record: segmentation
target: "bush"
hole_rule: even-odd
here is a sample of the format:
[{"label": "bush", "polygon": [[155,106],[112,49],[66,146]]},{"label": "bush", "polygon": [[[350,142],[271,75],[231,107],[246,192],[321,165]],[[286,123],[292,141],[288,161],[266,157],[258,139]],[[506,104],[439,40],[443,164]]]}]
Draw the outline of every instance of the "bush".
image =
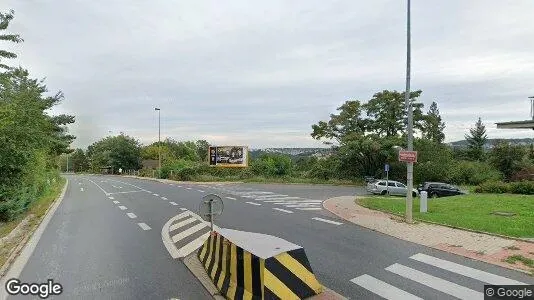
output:
[{"label": "bush", "polygon": [[452,183],[459,184],[478,185],[489,181],[494,182],[498,181],[502,179],[502,174],[496,169],[489,164],[484,162],[462,161],[457,161],[452,164],[449,174],[446,179]]},{"label": "bush", "polygon": [[517,194],[532,195],[534,194],[534,182],[532,181],[522,181],[520,182],[513,182],[509,184],[508,183],[509,187],[511,193]]},{"label": "bush", "polygon": [[476,193],[495,193],[497,194],[508,193],[510,192],[510,188],[509,184],[503,182],[497,181],[492,181],[490,182],[486,182],[476,187],[475,190]]}]

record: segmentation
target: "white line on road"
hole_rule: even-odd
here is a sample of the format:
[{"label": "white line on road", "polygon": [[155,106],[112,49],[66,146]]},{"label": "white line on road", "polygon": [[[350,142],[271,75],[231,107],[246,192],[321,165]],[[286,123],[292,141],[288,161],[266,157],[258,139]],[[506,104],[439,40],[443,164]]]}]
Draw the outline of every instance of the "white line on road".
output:
[{"label": "white line on road", "polygon": [[298,210],[311,210],[309,211],[314,210],[322,210],[322,208],[320,207],[307,207],[305,208],[295,208]]},{"label": "white line on road", "polygon": [[124,206],[120,206],[118,207],[122,210],[126,210],[128,208]]},{"label": "white line on road", "polygon": [[245,203],[253,205],[260,206],[261,204],[260,203],[250,202],[245,202]]},{"label": "white line on road", "polygon": [[189,217],[191,218],[185,219],[185,220],[174,224],[169,227],[169,232],[171,232],[177,229],[186,225],[194,222],[198,220],[197,219],[193,217]]},{"label": "white line on road", "polygon": [[321,206],[320,204],[312,203],[308,204],[299,204],[285,205],[286,207],[291,208],[295,208],[312,207],[316,207]]},{"label": "white line on road", "polygon": [[196,239],[192,241],[178,250],[178,254],[180,257],[184,257],[188,255],[194,251],[198,248],[206,241],[209,236],[210,232],[206,232],[206,233],[202,235]]},{"label": "white line on road", "polygon": [[83,192],[84,190],[84,188],[80,188],[80,191]]},{"label": "white line on road", "polygon": [[196,232],[204,228],[208,227],[207,224],[201,223],[200,223],[184,231],[177,234],[172,237],[172,241],[175,243]]},{"label": "white line on road", "polygon": [[271,198],[268,200],[263,201],[266,202],[280,202],[280,200],[288,200],[303,199],[299,197],[281,197],[279,198]]},{"label": "white line on road", "polygon": [[337,225],[341,225],[344,223],[329,220],[321,218],[315,217],[311,219],[319,221],[332,224]]},{"label": "white line on road", "polygon": [[484,295],[481,293],[457,284],[448,281],[425,273],[396,263],[386,268],[386,270],[396,274],[402,277],[407,278],[416,282],[427,286],[434,289],[450,295],[460,299],[470,300],[475,299],[483,299]]},{"label": "white line on road", "polygon": [[177,203],[173,202],[169,202],[170,204],[175,206],[178,205]]},{"label": "white line on road", "polygon": [[406,292],[387,283],[366,274],[363,275],[350,280],[352,282],[380,296],[386,299],[393,300],[423,300],[423,299]]},{"label": "white line on road", "polygon": [[107,197],[112,200],[115,198],[111,196]]},{"label": "white line on road", "polygon": [[287,213],[293,213],[293,212],[288,210],[277,208],[273,208],[273,210],[276,210],[281,211]]},{"label": "white line on road", "polygon": [[196,190],[199,192],[204,193],[206,191],[202,190]]},{"label": "white line on road", "polygon": [[273,195],[258,196],[256,199],[257,200],[268,200],[272,198],[286,197],[289,195],[279,194],[275,194]]},{"label": "white line on road", "polygon": [[109,193],[105,191],[102,187],[95,182],[90,179],[86,178],[84,178],[84,179],[89,181],[93,183],[94,184],[107,195],[109,194]]},{"label": "white line on road", "polygon": [[151,191],[145,190],[147,193],[153,193]]},{"label": "white line on road", "polygon": [[187,211],[187,208],[179,208],[183,211]]},{"label": "white line on road", "polygon": [[165,200],[169,200],[165,197],[161,197],[161,199]]},{"label": "white line on road", "polygon": [[191,190],[193,188],[187,187],[186,188],[186,189]]},{"label": "white line on road", "polygon": [[132,218],[133,219],[138,217],[133,213],[127,213],[128,217]]},{"label": "white line on road", "polygon": [[153,193],[154,196],[159,196],[159,194]]},{"label": "white line on road", "polygon": [[237,199],[233,197],[225,197],[226,199],[235,200]]},{"label": "white line on road", "polygon": [[146,230],[150,230],[151,228],[151,227],[144,223],[138,223],[138,224],[142,229],[146,231]]},{"label": "white line on road", "polygon": [[510,279],[503,277],[479,270],[465,266],[452,262],[427,255],[420,253],[417,254],[410,257],[410,258],[445,270],[478,280],[484,282],[494,285],[525,285],[526,283],[521,282]]},{"label": "white line on road", "polygon": [[116,201],[113,201],[114,204],[119,204],[121,202],[114,200]]},{"label": "white line on road", "polygon": [[182,186],[181,185],[177,185],[177,187],[182,188]]},{"label": "white line on road", "polygon": [[119,194],[133,193],[138,192],[142,192],[140,191],[122,191],[124,192],[120,192],[108,193],[108,195]]}]

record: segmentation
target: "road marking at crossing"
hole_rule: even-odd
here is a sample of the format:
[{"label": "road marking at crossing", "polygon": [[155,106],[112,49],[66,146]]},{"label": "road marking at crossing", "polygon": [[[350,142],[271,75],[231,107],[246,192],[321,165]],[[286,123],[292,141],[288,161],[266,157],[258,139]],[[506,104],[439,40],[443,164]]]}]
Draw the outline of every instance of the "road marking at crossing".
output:
[{"label": "road marking at crossing", "polygon": [[276,210],[287,213],[293,213],[293,212],[288,210],[277,208],[273,208],[271,209]]},{"label": "road marking at crossing", "polygon": [[153,193],[151,191],[145,190],[147,193]]},{"label": "road marking at crossing", "polygon": [[472,278],[489,284],[496,285],[526,285],[526,283],[521,282],[510,279],[486,272],[465,266],[452,262],[427,255],[419,253],[410,257],[411,259],[425,263],[448,271],[460,274],[464,276]]},{"label": "road marking at crossing", "polygon": [[266,202],[282,202],[279,200],[288,200],[303,199],[299,197],[281,197],[279,198],[271,198],[268,200],[263,201]]},{"label": "road marking at crossing", "polygon": [[298,210],[311,210],[309,211],[314,210],[322,210],[322,208],[320,207],[307,207],[305,208],[295,208]]},{"label": "road marking at crossing", "polygon": [[160,196],[158,194],[154,193],[152,194],[155,196]]},{"label": "road marking at crossing", "polygon": [[321,218],[315,217],[311,219],[319,221],[332,224],[337,225],[341,225],[344,223],[334,221]]},{"label": "road marking at crossing", "polygon": [[187,208],[179,208],[183,211],[187,211]]},{"label": "road marking at crossing", "polygon": [[177,234],[172,237],[172,241],[175,243],[192,234],[198,231],[203,228],[207,227],[208,226],[204,223],[200,223],[184,231]]},{"label": "road marking at crossing", "polygon": [[107,197],[112,200],[115,198],[111,196]]},{"label": "road marking at crossing", "polygon": [[184,246],[178,250],[178,255],[182,256],[182,257],[187,255],[189,254],[201,246],[206,241],[209,236],[210,232],[206,232],[206,233]]},{"label": "road marking at crossing", "polygon": [[84,188],[80,188],[80,191],[83,192],[84,190]]},{"label": "road marking at crossing", "polygon": [[177,203],[173,202],[169,202],[170,204],[175,206],[178,205]]},{"label": "road marking at crossing", "polygon": [[366,274],[363,275],[350,280],[352,282],[380,296],[386,299],[393,300],[423,300],[423,299],[406,292],[387,283]]},{"label": "road marking at crossing", "polygon": [[202,190],[196,190],[199,192],[204,193],[206,191]]},{"label": "road marking at crossing", "polygon": [[257,200],[268,200],[272,198],[286,197],[289,195],[277,194],[275,194],[273,195],[258,196],[256,199]]},{"label": "road marking at crossing", "polygon": [[259,206],[262,204],[251,202],[245,202],[245,203],[253,205]]},{"label": "road marking at crossing", "polygon": [[193,188],[187,187],[186,188],[187,190],[191,190]]},{"label": "road marking at crossing", "polygon": [[161,197],[161,199],[165,200],[169,200],[165,197]]},{"label": "road marking at crossing", "polygon": [[121,202],[114,200],[116,201],[113,201],[114,204],[119,204]]},{"label": "road marking at crossing", "polygon": [[189,217],[191,218],[185,219],[185,220],[174,224],[169,227],[169,232],[171,232],[177,229],[186,225],[194,222],[198,220],[197,219],[193,217]]},{"label": "road marking at crossing", "polygon": [[479,299],[483,299],[484,295],[481,293],[465,287],[431,275],[425,273],[405,266],[397,263],[396,263],[386,268],[386,270],[405,278],[409,279],[434,289],[458,298],[466,300]]},{"label": "road marking at crossing", "polygon": [[124,206],[120,206],[118,207],[122,210],[126,210],[128,208]]},{"label": "road marking at crossing", "polygon": [[151,227],[144,223],[137,223],[142,229],[146,231],[151,229]]},{"label": "road marking at crossing", "polygon": [[225,197],[226,199],[235,200],[237,199],[233,197]]},{"label": "road marking at crossing", "polygon": [[138,217],[133,213],[127,213],[128,217],[133,218],[131,219],[136,218]]}]

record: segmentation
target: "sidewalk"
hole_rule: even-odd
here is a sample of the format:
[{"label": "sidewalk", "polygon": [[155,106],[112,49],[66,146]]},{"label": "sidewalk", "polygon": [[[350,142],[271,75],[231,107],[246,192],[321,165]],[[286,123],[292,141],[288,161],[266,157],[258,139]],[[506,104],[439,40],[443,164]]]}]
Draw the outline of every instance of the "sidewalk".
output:
[{"label": "sidewalk", "polygon": [[402,221],[399,217],[378,211],[368,209],[356,204],[354,196],[343,196],[329,199],[323,202],[323,207],[336,215],[355,224],[401,239],[478,260],[508,268],[534,274],[534,269],[519,262],[512,264],[502,261],[510,256],[515,255],[520,255],[526,258],[534,259],[534,243],[467,231],[433,224],[419,222],[415,224],[408,224]]}]

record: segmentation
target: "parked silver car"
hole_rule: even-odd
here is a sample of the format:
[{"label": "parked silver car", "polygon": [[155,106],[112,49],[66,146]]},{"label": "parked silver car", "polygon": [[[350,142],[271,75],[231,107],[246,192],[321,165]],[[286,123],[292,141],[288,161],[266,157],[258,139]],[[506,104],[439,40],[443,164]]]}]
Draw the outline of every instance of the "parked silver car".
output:
[{"label": "parked silver car", "polygon": [[[401,195],[405,196],[407,193],[407,189],[406,185],[400,182],[391,180],[388,181],[384,180],[377,180],[373,182],[370,182],[367,186],[367,191],[374,194],[387,195],[385,194],[396,195]],[[418,190],[413,188],[412,194],[415,198],[418,194]]]}]

